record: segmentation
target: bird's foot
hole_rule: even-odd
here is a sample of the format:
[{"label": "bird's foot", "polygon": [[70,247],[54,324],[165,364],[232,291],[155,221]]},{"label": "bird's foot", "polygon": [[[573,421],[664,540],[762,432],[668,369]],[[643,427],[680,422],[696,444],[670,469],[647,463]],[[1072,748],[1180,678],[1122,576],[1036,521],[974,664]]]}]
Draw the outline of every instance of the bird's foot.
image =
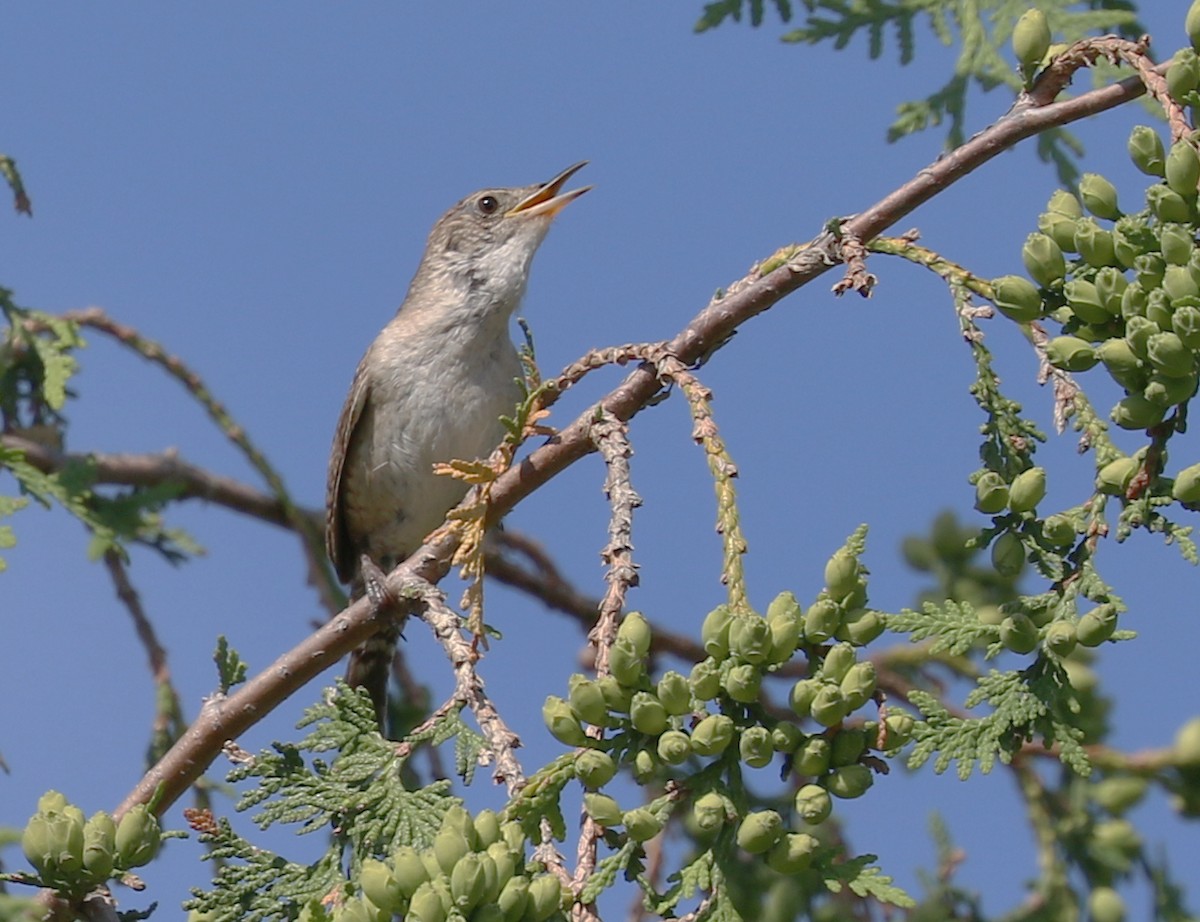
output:
[{"label": "bird's foot", "polygon": [[364,592],[376,612],[384,612],[395,609],[400,601],[387,585],[386,574],[368,555],[364,554],[359,561]]}]

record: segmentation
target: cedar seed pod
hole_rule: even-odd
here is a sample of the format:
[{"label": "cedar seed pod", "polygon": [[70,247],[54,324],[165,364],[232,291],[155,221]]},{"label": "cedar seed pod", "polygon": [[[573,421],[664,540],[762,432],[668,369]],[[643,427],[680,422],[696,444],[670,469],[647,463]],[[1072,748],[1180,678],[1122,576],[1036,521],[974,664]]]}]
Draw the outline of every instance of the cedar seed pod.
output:
[{"label": "cedar seed pod", "polygon": [[795,797],[795,804],[796,812],[803,822],[809,825],[816,825],[828,818],[832,811],[832,802],[829,792],[824,788],[815,784],[806,784],[799,789]]},{"label": "cedar seed pod", "polygon": [[1116,338],[1105,341],[1096,348],[1096,355],[1119,384],[1128,379],[1128,375],[1138,373],[1141,369],[1140,361],[1127,341],[1122,338]]},{"label": "cedar seed pod", "polygon": [[1140,221],[1127,217],[1123,217],[1116,222],[1112,231],[1115,257],[1117,262],[1122,269],[1132,269],[1136,257],[1142,253],[1143,243],[1141,239],[1143,233],[1149,233]]},{"label": "cedar seed pod", "polygon": [[630,639],[618,638],[613,644],[610,651],[610,669],[612,674],[623,687],[630,688],[638,688],[646,678],[645,655],[638,652]]},{"label": "cedar seed pod", "polygon": [[1132,129],[1127,145],[1129,154],[1136,168],[1147,175],[1162,178],[1165,174],[1165,151],[1161,136],[1151,127],[1140,125]]},{"label": "cedar seed pod", "polygon": [[1038,630],[1029,616],[1018,612],[1004,619],[1000,626],[1000,641],[1010,651],[1020,654],[1030,653],[1037,645],[1038,639]]},{"label": "cedar seed pod", "polygon": [[1158,374],[1153,375],[1143,391],[1143,396],[1151,402],[1164,407],[1174,406],[1187,400],[1195,395],[1200,376],[1194,371],[1183,377],[1170,377]]},{"label": "cedar seed pod", "polygon": [[1177,765],[1191,768],[1200,767],[1200,717],[1193,717],[1181,726],[1175,737],[1172,749],[1172,760]]},{"label": "cedar seed pod", "polygon": [[764,662],[771,653],[771,629],[767,621],[756,614],[737,614],[731,619],[729,627],[729,651],[747,663],[755,664]]},{"label": "cedar seed pod", "polygon": [[1075,625],[1067,621],[1055,621],[1046,630],[1043,642],[1045,649],[1060,659],[1067,657],[1074,651],[1078,641]]},{"label": "cedar seed pod", "polygon": [[447,809],[442,819],[442,830],[451,830],[462,834],[463,838],[467,840],[467,848],[474,852],[480,841],[475,832],[475,821],[471,819],[466,807],[463,807],[461,803],[456,803]]},{"label": "cedar seed pod", "polygon": [[655,775],[660,767],[654,754],[647,750],[643,749],[637,752],[634,758],[633,773],[634,779],[640,783],[644,783]]},{"label": "cedar seed pod", "polygon": [[392,855],[392,875],[396,882],[398,889],[405,898],[411,898],[419,886],[429,880],[429,875],[419,853],[410,846],[399,846]]},{"label": "cedar seed pod", "polygon": [[562,896],[562,889],[558,879],[551,874],[540,874],[532,878],[528,889],[529,905],[526,917],[535,922],[543,922],[561,908]]},{"label": "cedar seed pod", "polygon": [[1087,265],[1098,268],[1100,267],[1116,265],[1114,240],[1111,232],[1101,227],[1091,218],[1083,218],[1076,223],[1075,247]]},{"label": "cedar seed pod", "polygon": [[1093,835],[1093,842],[1101,849],[1115,849],[1129,857],[1133,857],[1140,851],[1142,844],[1141,838],[1135,827],[1128,820],[1120,819],[1114,819],[1095,824]]},{"label": "cedar seed pod", "polygon": [[689,683],[693,696],[702,701],[714,699],[720,690],[720,668],[711,657],[696,664],[691,670]]},{"label": "cedar seed pod", "polygon": [[806,641],[811,644],[820,643],[833,637],[840,625],[841,613],[836,603],[826,598],[821,598],[814,602],[805,613],[803,631]]},{"label": "cedar seed pod", "polygon": [[692,748],[695,753],[702,756],[713,756],[718,755],[726,749],[733,740],[734,732],[733,720],[726,715],[719,714],[708,716],[699,722],[692,730],[691,741]]},{"label": "cedar seed pod", "polygon": [[1183,266],[1187,264],[1193,252],[1195,243],[1193,232],[1183,224],[1175,223],[1167,223],[1160,226],[1158,234],[1160,247],[1163,257],[1167,264]]},{"label": "cedar seed pod", "polygon": [[[770,647],[766,662],[771,665],[781,664],[789,660],[795,652],[801,638],[803,627],[801,609],[791,592],[782,593],[772,604],[767,616],[771,637]],[[789,604],[776,606],[776,602],[785,595]]]},{"label": "cedar seed pod", "polygon": [[836,638],[850,643],[855,646],[864,646],[879,636],[885,629],[885,616],[877,610],[859,607],[845,613],[835,634]]},{"label": "cedar seed pod", "polygon": [[742,821],[738,829],[736,837],[738,846],[751,854],[760,854],[767,851],[782,837],[784,830],[781,816],[775,810],[763,810],[749,813]]},{"label": "cedar seed pod", "polygon": [[1001,576],[1010,577],[1017,575],[1023,567],[1025,562],[1025,550],[1019,536],[1015,532],[1007,531],[997,537],[991,546],[991,557],[992,565]]},{"label": "cedar seed pod", "polygon": [[778,873],[784,875],[792,875],[800,873],[810,867],[815,853],[819,847],[819,841],[813,836],[803,833],[788,833],[772,847],[767,856],[767,865]]},{"label": "cedar seed pod", "polygon": [[628,811],[624,814],[623,821],[630,838],[637,842],[645,842],[659,834],[665,823],[646,807],[639,807]]},{"label": "cedar seed pod", "polygon": [[839,687],[832,684],[822,684],[813,700],[811,712],[814,719],[823,726],[831,727],[841,722],[849,713],[851,709]]},{"label": "cedar seed pod", "polygon": [[[1130,430],[1148,429],[1162,421],[1164,414],[1164,408],[1156,405],[1139,394],[1132,394],[1117,402],[1111,414],[1111,418],[1119,427]],[[1116,491],[1102,488],[1102,492],[1115,493]]]},{"label": "cedar seed pod", "polygon": [[144,804],[138,804],[123,815],[117,826],[115,841],[116,851],[116,866],[124,871],[147,864],[156,856],[161,842],[161,830],[157,819]]},{"label": "cedar seed pod", "polygon": [[754,726],[744,730],[739,739],[739,759],[752,768],[762,768],[771,763],[774,754],[769,731],[765,727],[759,726]]},{"label": "cedar seed pod", "polygon": [[692,692],[687,679],[679,673],[674,671],[668,671],[659,680],[656,687],[656,695],[670,716],[680,716],[691,711]]},{"label": "cedar seed pod", "polygon": [[543,719],[547,728],[554,737],[567,746],[582,746],[588,741],[577,716],[565,700],[557,696],[548,696],[542,710]]},{"label": "cedar seed pod", "polygon": [[1044,13],[1036,9],[1030,9],[1021,15],[1014,27],[1012,38],[1012,48],[1022,73],[1028,77],[1033,74],[1046,56],[1051,44],[1051,33]]},{"label": "cedar seed pod", "polygon": [[729,810],[726,799],[714,791],[709,791],[698,798],[693,804],[692,813],[694,822],[699,829],[705,832],[711,832],[724,824],[729,817]]},{"label": "cedar seed pod", "polygon": [[874,778],[870,768],[860,764],[853,764],[834,769],[824,780],[824,784],[833,795],[843,799],[852,799],[861,796],[872,786]]},{"label": "cedar seed pod", "polygon": [[609,710],[619,713],[628,714],[632,699],[633,689],[624,686],[612,675],[600,676],[596,681],[605,702]]},{"label": "cedar seed pod", "polygon": [[404,897],[394,876],[392,870],[385,862],[372,858],[367,858],[363,860],[359,881],[363,894],[376,906],[390,914],[400,913],[404,905]]},{"label": "cedar seed pod", "polygon": [[1145,317],[1148,303],[1148,293],[1136,280],[1126,288],[1121,297],[1120,314],[1126,320],[1135,316]]},{"label": "cedar seed pod", "polygon": [[1200,70],[1197,66],[1197,55],[1193,49],[1182,49],[1174,55],[1166,74],[1167,87],[1170,95],[1178,101],[1188,94],[1194,91],[1200,83]]},{"label": "cedar seed pod", "polygon": [[1162,331],[1157,324],[1145,317],[1128,317],[1126,323],[1126,333],[1125,338],[1131,349],[1138,358],[1144,360],[1148,358],[1148,343],[1151,336]]},{"label": "cedar seed pod", "polygon": [[1102,219],[1116,221],[1121,215],[1117,201],[1117,191],[1114,185],[1102,175],[1095,173],[1084,173],[1080,179],[1079,186],[1080,194],[1085,208],[1095,216]]},{"label": "cedar seed pod", "polygon": [[509,821],[502,824],[501,829],[502,840],[514,854],[518,855],[522,861],[526,842],[525,835],[519,822]]},{"label": "cedar seed pod", "polygon": [[1073,545],[1076,537],[1075,527],[1069,517],[1061,514],[1053,514],[1042,521],[1042,534],[1046,541],[1054,547],[1063,548]]},{"label": "cedar seed pod", "polygon": [[1140,803],[1146,794],[1148,784],[1145,778],[1132,775],[1115,775],[1100,780],[1093,785],[1089,795],[1091,799],[1107,812],[1119,816]]},{"label": "cedar seed pod", "polygon": [[887,751],[892,751],[901,747],[911,740],[917,722],[910,714],[903,712],[893,712],[888,715],[884,722],[887,732]]},{"label": "cedar seed pod", "polygon": [[1075,336],[1059,336],[1050,340],[1046,345],[1046,357],[1050,364],[1056,368],[1071,372],[1083,372],[1093,367],[1098,361],[1095,351],[1089,343]]},{"label": "cedar seed pod", "polygon": [[794,594],[790,591],[781,591],[768,606],[766,617],[769,622],[784,617],[795,619],[800,618],[802,614],[800,605]]},{"label": "cedar seed pod", "polygon": [[727,606],[720,605],[709,613],[702,622],[701,637],[702,643],[708,655],[719,661],[727,657],[729,652],[729,634],[732,616]]},{"label": "cedar seed pod", "polygon": [[1059,189],[1053,192],[1047,204],[1047,212],[1061,215],[1071,218],[1079,218],[1083,215],[1081,203],[1075,196],[1065,190]]},{"label": "cedar seed pod", "polygon": [[50,816],[62,816],[56,811],[37,811],[27,822],[22,832],[21,843],[26,858],[44,882],[49,883],[57,872],[57,851],[52,841]]},{"label": "cedar seed pod", "polygon": [[616,801],[611,797],[604,794],[590,792],[584,794],[584,807],[589,816],[597,823],[603,826],[609,827],[621,825],[623,813]]},{"label": "cedar seed pod", "polygon": [[1152,186],[1147,189],[1145,196],[1148,206],[1158,220],[1164,222],[1187,223],[1193,217],[1193,208],[1187,199],[1164,184]]},{"label": "cedar seed pod", "polygon": [[1060,251],[1074,253],[1075,249],[1074,237],[1077,218],[1053,212],[1045,212],[1038,217],[1038,231],[1046,235],[1059,247]]},{"label": "cedar seed pod", "polygon": [[856,710],[871,699],[875,691],[876,685],[876,672],[874,664],[870,660],[853,665],[840,682],[840,689],[850,710]]},{"label": "cedar seed pod", "polygon": [[1118,614],[1116,606],[1110,603],[1105,603],[1094,608],[1080,618],[1075,628],[1076,637],[1079,643],[1086,647],[1095,647],[1109,640],[1116,629],[1118,618]]},{"label": "cedar seed pod", "polygon": [[488,887],[483,867],[483,859],[479,853],[467,853],[454,867],[449,874],[451,898],[455,907],[466,916],[483,898]]},{"label": "cedar seed pod", "polygon": [[831,557],[825,566],[824,573],[825,584],[831,598],[839,601],[850,595],[858,586],[860,570],[860,564],[853,554],[845,549],[839,549]]},{"label": "cedar seed pod", "polygon": [[1013,275],[1008,275],[992,280],[993,296],[993,303],[1002,314],[1017,322],[1027,322],[1037,319],[1042,313],[1042,300],[1037,288],[1025,278]]},{"label": "cedar seed pod", "polygon": [[39,797],[37,804],[37,812],[44,813],[58,812],[61,813],[69,804],[67,798],[61,793],[55,790],[49,790]]},{"label": "cedar seed pod", "polygon": [[1200,287],[1187,266],[1179,265],[1167,265],[1164,271],[1162,286],[1173,303],[1186,299],[1194,299],[1200,296]]},{"label": "cedar seed pod", "polygon": [[795,714],[799,717],[806,717],[810,715],[812,704],[821,685],[820,680],[809,678],[799,680],[794,684],[789,695],[789,704]]},{"label": "cedar seed pod", "polygon": [[1194,200],[1197,193],[1197,184],[1200,179],[1200,157],[1190,142],[1182,139],[1173,144],[1166,158],[1165,165],[1165,177],[1168,187],[1188,201]]},{"label": "cedar seed pod", "polygon": [[503,886],[497,900],[498,905],[502,912],[505,922],[518,922],[523,916],[528,905],[529,879],[523,876],[514,876]]},{"label": "cedar seed pod", "polygon": [[1127,490],[1132,479],[1140,467],[1140,463],[1132,457],[1121,457],[1105,464],[1097,473],[1095,484],[1096,488],[1099,492],[1111,495],[1124,495]]},{"label": "cedar seed pod", "polygon": [[335,922],[376,922],[378,909],[365,898],[350,899],[334,910],[332,917]]},{"label": "cedar seed pod", "polygon": [[1187,348],[1195,350],[1200,349],[1200,307],[1184,304],[1175,308],[1172,315],[1172,328]]},{"label": "cedar seed pod", "polygon": [[406,922],[445,922],[447,911],[440,895],[430,881],[420,885],[410,900],[408,912],[406,916]]},{"label": "cedar seed pod", "polygon": [[771,744],[775,751],[785,753],[793,753],[804,739],[804,734],[793,724],[781,720],[771,729]]},{"label": "cedar seed pod", "polygon": [[[519,856],[510,850],[503,841],[495,841],[486,848],[486,853],[495,869],[496,873],[495,896],[498,896],[500,891],[504,886],[516,873]],[[488,900],[495,899],[491,895]]]},{"label": "cedar seed pod", "polygon": [[1081,320],[1086,323],[1103,324],[1113,319],[1113,315],[1108,311],[1095,285],[1091,282],[1079,279],[1075,279],[1065,284],[1063,291],[1070,310]]},{"label": "cedar seed pod", "polygon": [[725,675],[723,683],[725,690],[733,700],[746,704],[754,703],[758,701],[761,688],[762,675],[758,668],[749,664],[742,664],[729,669]]},{"label": "cedar seed pod", "polygon": [[661,735],[657,741],[656,750],[659,757],[666,765],[679,765],[686,761],[692,754],[691,741],[687,734],[679,730],[668,730]]},{"label": "cedar seed pod", "polygon": [[627,639],[642,658],[649,652],[652,639],[652,632],[650,624],[640,612],[632,611],[625,615],[618,628],[617,639]]},{"label": "cedar seed pod", "polygon": [[[466,837],[460,830],[444,824],[435,837],[431,849],[436,865],[443,874],[449,875],[457,863],[466,855],[471,852],[471,847]],[[430,874],[431,881],[436,879],[436,875]]]},{"label": "cedar seed pod", "polygon": [[[579,752],[575,757],[574,770],[576,777],[586,786],[590,788],[597,788],[602,786],[614,777],[616,770],[615,762],[608,753],[590,749]],[[497,823],[496,831],[498,836],[499,828]]]},{"label": "cedar seed pod", "polygon": [[573,674],[568,681],[568,702],[572,711],[582,720],[590,724],[603,727],[609,725],[608,706],[598,683],[579,674]]},{"label": "cedar seed pod", "polygon": [[1180,471],[1175,477],[1172,492],[1173,498],[1182,503],[1200,503],[1200,464],[1194,464]]},{"label": "cedar seed pod", "polygon": [[1013,512],[1022,513],[1034,510],[1044,497],[1046,492],[1046,470],[1042,467],[1036,466],[1023,471],[1014,478],[1009,490],[1009,507]]},{"label": "cedar seed pod", "polygon": [[651,736],[658,736],[666,729],[668,722],[668,715],[664,706],[654,695],[648,692],[636,692],[633,697],[630,709],[630,716],[633,727],[639,732]]},{"label": "cedar seed pod", "polygon": [[[1161,331],[1168,331],[1172,329],[1172,308],[1171,299],[1166,290],[1160,288],[1148,292],[1145,316]],[[1183,267],[1168,267],[1168,269],[1175,269],[1187,274],[1187,269]],[[1148,346],[1149,336],[1146,336],[1146,346]]]},{"label": "cedar seed pod", "polygon": [[[477,844],[480,849],[486,849],[491,845],[499,841],[501,834],[499,817],[494,810],[485,808],[477,813],[472,821],[475,829]],[[588,751],[605,758],[612,759],[606,754],[592,751]]]},{"label": "cedar seed pod", "polygon": [[1062,250],[1051,237],[1043,233],[1030,233],[1022,249],[1022,261],[1031,278],[1043,287],[1050,287],[1061,281],[1065,277],[1066,265]]},{"label": "cedar seed pod", "polygon": [[1105,267],[1097,271],[1094,281],[1100,303],[1108,315],[1108,320],[1121,316],[1121,299],[1130,283],[1121,270],[1111,267]]},{"label": "cedar seed pod", "polygon": [[829,649],[819,670],[819,675],[823,678],[835,683],[840,682],[857,660],[856,652],[849,643],[839,643]]},{"label": "cedar seed pod", "polygon": [[975,483],[976,493],[975,508],[985,514],[995,514],[1001,512],[1007,507],[1009,499],[1009,488],[999,473],[992,471],[985,471]]},{"label": "cedar seed pod", "polygon": [[832,754],[829,741],[822,736],[809,736],[796,751],[793,764],[798,774],[809,777],[818,777],[824,774],[830,767]]},{"label": "cedar seed pod", "polygon": [[830,751],[830,765],[835,768],[856,763],[867,749],[867,733],[865,729],[859,728],[843,728],[832,740]]},{"label": "cedar seed pod", "polygon": [[1124,901],[1120,894],[1110,886],[1096,886],[1088,896],[1087,909],[1088,917],[1091,922],[1125,922],[1126,916],[1126,909]]},{"label": "cedar seed pod", "polygon": [[83,828],[83,847],[82,858],[83,866],[93,880],[98,883],[107,879],[112,873],[114,865],[116,825],[111,815],[103,811],[98,811],[89,818]]}]

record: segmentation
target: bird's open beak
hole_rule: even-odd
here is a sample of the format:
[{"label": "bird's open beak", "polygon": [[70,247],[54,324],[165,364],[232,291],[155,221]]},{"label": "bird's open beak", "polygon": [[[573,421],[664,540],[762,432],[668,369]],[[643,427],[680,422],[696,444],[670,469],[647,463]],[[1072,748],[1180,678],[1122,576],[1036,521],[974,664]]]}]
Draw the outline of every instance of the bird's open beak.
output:
[{"label": "bird's open beak", "polygon": [[558,195],[560,189],[570,177],[586,165],[588,161],[582,161],[564,170],[521,201],[507,212],[506,216],[522,215],[527,216],[544,215],[552,217],[568,204],[589,190],[590,186],[580,188]]}]

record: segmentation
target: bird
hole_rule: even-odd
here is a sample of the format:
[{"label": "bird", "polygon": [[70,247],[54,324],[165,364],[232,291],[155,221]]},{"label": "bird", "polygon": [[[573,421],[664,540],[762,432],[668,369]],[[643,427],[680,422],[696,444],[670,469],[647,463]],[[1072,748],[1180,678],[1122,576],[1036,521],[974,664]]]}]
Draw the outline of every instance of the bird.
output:
[{"label": "bird", "polygon": [[[567,180],[587,163],[583,160],[545,182],[521,187],[483,189],[460,200],[434,224],[421,260],[399,309],[371,344],[358,365],[335,430],[327,477],[325,544],[338,578],[349,585],[354,599],[371,589],[369,575],[375,567],[387,572],[412,554],[468,491],[464,481],[434,474],[435,463],[484,458],[505,438],[500,416],[512,414],[521,396],[522,365],[508,328],[525,292],[533,258],[557,213],[592,187],[561,191]],[[400,628],[393,620],[351,655],[345,681],[368,692],[382,730],[387,710],[387,685]]]}]

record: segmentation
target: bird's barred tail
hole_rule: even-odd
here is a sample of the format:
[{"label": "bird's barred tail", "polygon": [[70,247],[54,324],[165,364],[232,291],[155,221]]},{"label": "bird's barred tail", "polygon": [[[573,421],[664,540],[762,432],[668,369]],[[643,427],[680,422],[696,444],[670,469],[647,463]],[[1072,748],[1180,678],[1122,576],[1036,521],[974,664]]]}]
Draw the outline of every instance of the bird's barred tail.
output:
[{"label": "bird's barred tail", "polygon": [[387,691],[397,644],[400,634],[397,627],[379,632],[350,654],[345,680],[351,687],[364,689],[371,698],[380,730],[386,733],[387,704]]}]

